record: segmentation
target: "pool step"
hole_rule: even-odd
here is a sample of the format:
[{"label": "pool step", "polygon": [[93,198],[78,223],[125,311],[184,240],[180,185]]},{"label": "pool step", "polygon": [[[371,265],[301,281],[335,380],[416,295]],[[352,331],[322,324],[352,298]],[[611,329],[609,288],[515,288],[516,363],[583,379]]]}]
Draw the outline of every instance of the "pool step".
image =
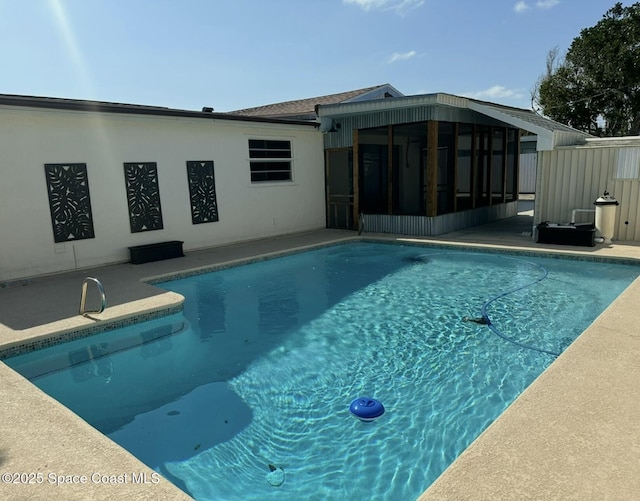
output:
[{"label": "pool step", "polygon": [[[7,360],[4,362],[29,380],[69,368],[78,368],[74,372],[74,378],[87,379],[97,374],[106,377],[107,369],[103,367],[109,355],[141,346],[143,358],[150,358],[167,350],[162,347],[162,340],[171,336],[177,335],[190,329],[190,324],[186,318],[181,318],[162,324],[141,332],[131,333],[131,326],[125,331],[127,335],[118,335],[118,331],[113,331],[92,336],[57,345],[46,350],[40,350]],[[46,356],[42,356],[45,351],[51,351]],[[87,366],[87,370],[82,369],[83,364]],[[93,372],[89,369],[95,365]]]}]

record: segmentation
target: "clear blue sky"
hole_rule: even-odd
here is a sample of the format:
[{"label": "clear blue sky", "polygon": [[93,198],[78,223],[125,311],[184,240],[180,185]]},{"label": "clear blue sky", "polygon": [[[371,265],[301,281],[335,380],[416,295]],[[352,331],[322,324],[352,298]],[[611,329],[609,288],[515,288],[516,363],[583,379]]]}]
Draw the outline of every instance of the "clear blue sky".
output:
[{"label": "clear blue sky", "polygon": [[406,95],[441,92],[474,97],[508,105],[529,108],[531,89],[544,70],[547,52],[557,46],[563,54],[582,29],[595,25],[616,1],[596,0],[0,0],[0,93],[108,101],[198,110],[207,105],[225,111],[334,93],[388,83]]}]

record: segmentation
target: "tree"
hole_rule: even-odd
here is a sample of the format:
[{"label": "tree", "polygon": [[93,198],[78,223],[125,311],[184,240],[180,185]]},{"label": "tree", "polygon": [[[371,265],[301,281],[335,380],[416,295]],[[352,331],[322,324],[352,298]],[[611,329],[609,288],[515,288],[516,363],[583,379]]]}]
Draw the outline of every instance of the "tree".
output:
[{"label": "tree", "polygon": [[546,72],[539,79],[534,89],[532,97],[544,115],[583,131],[598,135],[616,136],[640,134],[640,1],[624,8],[619,1],[603,17],[594,27],[583,29],[572,42],[564,59],[559,58],[557,48],[550,51],[547,57]]}]

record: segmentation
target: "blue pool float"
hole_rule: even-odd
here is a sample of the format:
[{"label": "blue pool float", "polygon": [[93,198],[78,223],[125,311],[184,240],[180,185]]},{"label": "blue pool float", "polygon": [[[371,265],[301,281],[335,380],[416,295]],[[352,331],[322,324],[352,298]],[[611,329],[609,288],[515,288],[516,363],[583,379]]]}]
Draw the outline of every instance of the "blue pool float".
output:
[{"label": "blue pool float", "polygon": [[384,406],[377,400],[366,397],[361,397],[352,401],[349,410],[353,415],[362,421],[366,422],[370,422],[383,415],[385,411]]}]

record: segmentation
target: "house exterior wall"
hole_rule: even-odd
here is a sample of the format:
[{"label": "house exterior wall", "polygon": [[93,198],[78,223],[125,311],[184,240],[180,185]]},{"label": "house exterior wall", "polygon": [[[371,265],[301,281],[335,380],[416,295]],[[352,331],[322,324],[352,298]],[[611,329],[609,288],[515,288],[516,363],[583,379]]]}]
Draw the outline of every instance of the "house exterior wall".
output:
[{"label": "house exterior wall", "polygon": [[[129,256],[127,247],[169,240],[182,240],[186,251],[223,244],[325,227],[324,179],[322,135],[310,126],[178,117],[117,114],[3,106],[0,112],[0,281],[127,261]],[[44,164],[86,163],[95,238],[54,243]],[[156,162],[164,229],[131,233],[123,164],[127,162]],[[293,182],[250,183],[248,138],[291,140]],[[213,160],[219,221],[200,224],[192,224],[186,162]]]},{"label": "house exterior wall", "polygon": [[[613,240],[626,241],[640,241],[640,179],[617,179],[616,164],[623,148],[615,147],[576,146],[559,148],[553,151],[538,152],[538,172],[534,213],[535,224],[545,221],[556,222],[569,222],[573,209],[595,209],[594,202],[606,189],[619,203],[617,210]],[[576,216],[576,222],[592,222],[595,215],[587,213]]]}]

